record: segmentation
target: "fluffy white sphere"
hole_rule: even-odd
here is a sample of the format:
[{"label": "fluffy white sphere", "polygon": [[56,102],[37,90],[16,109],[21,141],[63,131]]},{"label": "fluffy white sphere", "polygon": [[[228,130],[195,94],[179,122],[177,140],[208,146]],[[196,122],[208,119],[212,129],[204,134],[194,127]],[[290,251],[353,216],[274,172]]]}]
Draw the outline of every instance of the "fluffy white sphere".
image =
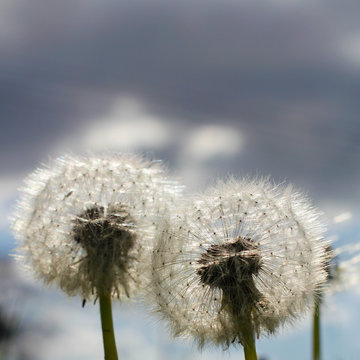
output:
[{"label": "fluffy white sphere", "polygon": [[64,156],[53,161],[46,167],[36,170],[28,177],[15,213],[12,220],[14,235],[19,240],[18,258],[30,266],[37,276],[47,283],[55,283],[69,295],[80,295],[86,300],[101,293],[120,298],[131,295],[138,289],[148,284],[149,275],[148,264],[158,220],[167,210],[167,206],[178,195],[180,187],[167,179],[159,163],[149,162],[137,156],[110,154],[112,155],[82,157]]},{"label": "fluffy white sphere", "polygon": [[183,214],[165,222],[164,228],[153,252],[153,284],[159,312],[168,320],[174,334],[193,337],[201,347],[208,342],[227,346],[236,340],[244,344],[249,333],[264,334],[273,333],[281,324],[294,320],[312,305],[317,292],[327,278],[326,265],[328,260],[325,249],[328,243],[323,239],[324,228],[319,221],[319,212],[312,208],[307,198],[290,187],[273,186],[268,180],[238,181],[233,180],[219,185],[185,203]]}]

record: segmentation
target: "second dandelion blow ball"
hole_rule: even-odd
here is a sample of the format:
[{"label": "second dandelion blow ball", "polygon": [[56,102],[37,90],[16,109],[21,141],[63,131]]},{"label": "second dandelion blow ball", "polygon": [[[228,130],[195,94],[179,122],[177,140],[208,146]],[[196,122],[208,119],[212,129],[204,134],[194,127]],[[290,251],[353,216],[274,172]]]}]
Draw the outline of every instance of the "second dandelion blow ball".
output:
[{"label": "second dandelion blow ball", "polygon": [[323,237],[324,229],[319,220],[319,214],[304,195],[292,189],[276,186],[265,180],[246,181],[233,180],[210,189],[203,194],[185,202],[183,213],[166,222],[153,253],[153,274],[154,294],[158,303],[158,311],[169,321],[173,334],[193,337],[201,347],[207,343],[228,346],[233,342],[247,343],[249,334],[273,334],[279,326],[296,319],[312,306],[317,292],[327,278],[326,267],[327,262],[326,243]]}]

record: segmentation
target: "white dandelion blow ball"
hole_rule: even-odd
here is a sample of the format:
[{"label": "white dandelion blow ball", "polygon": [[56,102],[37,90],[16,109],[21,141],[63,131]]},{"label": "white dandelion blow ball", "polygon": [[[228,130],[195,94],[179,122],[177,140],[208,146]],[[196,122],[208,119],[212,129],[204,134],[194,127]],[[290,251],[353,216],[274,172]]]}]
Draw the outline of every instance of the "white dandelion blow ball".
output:
[{"label": "white dandelion blow ball", "polygon": [[176,183],[167,179],[159,163],[145,161],[139,156],[110,154],[112,155],[82,157],[66,156],[58,158],[46,167],[35,171],[27,178],[16,210],[12,220],[14,235],[19,240],[18,258],[30,266],[36,275],[47,283],[55,283],[70,296],[79,295],[87,299],[103,294],[119,298],[132,295],[136,290],[146,285],[150,279],[148,267],[157,221],[167,210],[167,206],[178,196],[180,188]]},{"label": "white dandelion blow ball", "polygon": [[157,310],[168,320],[174,335],[192,336],[201,347],[206,343],[228,346],[234,342],[246,343],[249,333],[271,334],[281,325],[297,318],[313,305],[314,298],[327,277],[326,267],[327,261],[326,249],[327,243],[323,238],[324,228],[318,219],[319,212],[312,208],[307,198],[290,187],[273,186],[268,180],[238,181],[233,180],[213,188],[185,204],[183,213],[165,222],[164,228],[153,252],[152,270],[154,291],[158,305]]}]

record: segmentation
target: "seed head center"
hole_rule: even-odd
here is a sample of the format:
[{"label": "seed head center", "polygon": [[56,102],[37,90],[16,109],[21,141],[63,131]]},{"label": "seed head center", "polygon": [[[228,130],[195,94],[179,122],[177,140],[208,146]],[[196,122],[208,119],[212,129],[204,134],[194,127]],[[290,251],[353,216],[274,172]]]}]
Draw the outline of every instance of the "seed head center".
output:
[{"label": "seed head center", "polygon": [[243,283],[252,279],[252,275],[256,275],[260,270],[262,263],[260,253],[256,244],[250,239],[239,237],[233,241],[225,244],[215,245],[211,245],[200,257],[198,261],[199,266],[197,272],[200,277],[201,282],[212,287],[221,289],[227,291],[232,288],[237,288],[241,287]]},{"label": "seed head center", "polygon": [[133,229],[134,223],[124,206],[114,209],[107,209],[107,213],[105,216],[105,209],[102,207],[93,207],[80,214],[74,222],[73,232],[74,240],[82,246],[89,256],[93,255],[104,256],[111,256],[116,255],[122,258],[126,259],[129,251],[135,244],[136,237]]}]

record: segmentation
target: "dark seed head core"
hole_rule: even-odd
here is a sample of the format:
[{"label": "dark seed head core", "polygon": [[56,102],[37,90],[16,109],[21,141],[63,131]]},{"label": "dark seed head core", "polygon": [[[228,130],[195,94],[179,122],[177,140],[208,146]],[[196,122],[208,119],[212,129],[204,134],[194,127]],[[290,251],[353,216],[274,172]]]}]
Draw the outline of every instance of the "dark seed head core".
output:
[{"label": "dark seed head core", "polygon": [[197,272],[200,277],[202,282],[212,287],[216,287],[223,290],[232,287],[236,287],[242,282],[250,279],[252,276],[257,274],[261,267],[261,257],[256,244],[249,239],[244,239],[239,237],[236,241],[219,245],[211,245],[206,252],[202,254],[198,262],[200,266]]},{"label": "dark seed head core", "polygon": [[96,253],[101,256],[111,256],[115,254],[122,258],[126,258],[130,249],[134,246],[136,237],[135,233],[133,230],[134,222],[129,215],[124,206],[112,210],[108,208],[108,212],[105,217],[104,206],[89,208],[74,221],[74,240],[82,246],[86,250],[88,255]]},{"label": "dark seed head core", "polygon": [[236,312],[246,304],[253,306],[259,299],[259,293],[255,286],[253,279],[253,275],[257,275],[262,266],[262,262],[258,246],[251,239],[239,237],[234,241],[219,245],[211,245],[200,257],[198,261],[199,266],[197,272],[200,277],[201,282],[213,288],[220,288],[223,292],[224,296],[231,305],[232,311]]},{"label": "dark seed head core", "polygon": [[128,296],[128,279],[127,275],[130,263],[134,258],[129,255],[129,251],[134,247],[136,239],[136,234],[134,230],[135,223],[129,214],[125,206],[119,206],[115,208],[108,208],[106,214],[104,207],[95,207],[88,209],[81,214],[74,220],[73,233],[73,238],[76,243],[80,244],[86,253],[81,262],[81,266],[92,286],[92,291],[95,293],[112,294],[115,290],[119,295],[117,283],[121,285]]}]

